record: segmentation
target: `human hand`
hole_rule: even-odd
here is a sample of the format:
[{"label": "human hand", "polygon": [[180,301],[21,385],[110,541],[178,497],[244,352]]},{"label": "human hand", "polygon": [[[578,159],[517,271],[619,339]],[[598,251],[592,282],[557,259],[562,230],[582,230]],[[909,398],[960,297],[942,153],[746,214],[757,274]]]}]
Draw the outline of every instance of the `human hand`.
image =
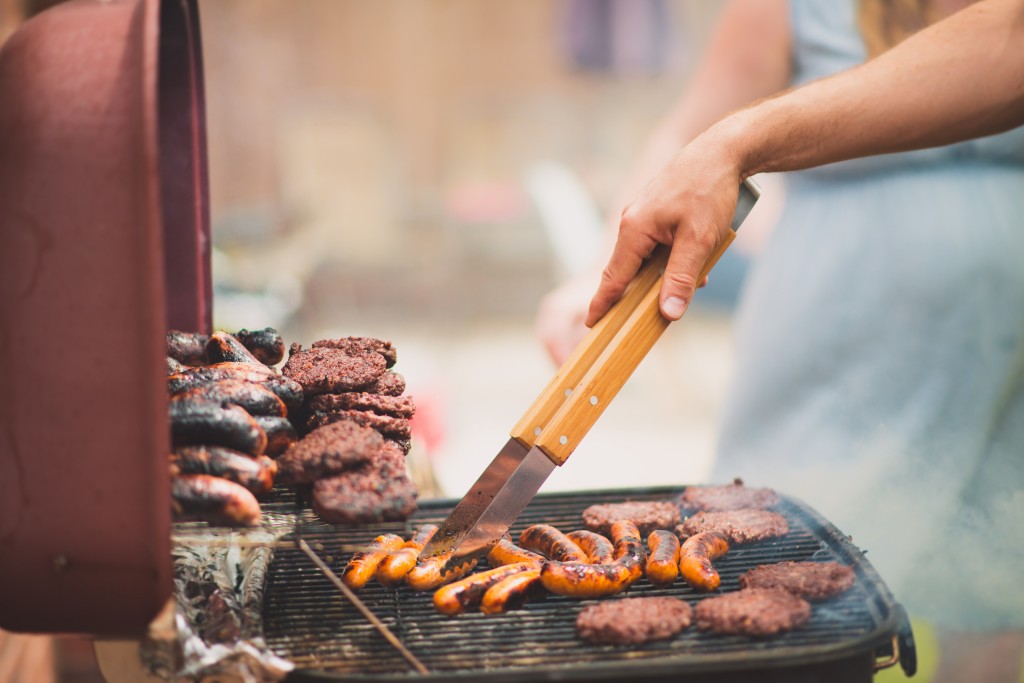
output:
[{"label": "human hand", "polygon": [[548,293],[540,302],[534,324],[535,333],[543,344],[551,359],[559,366],[564,362],[586,334],[588,329],[584,323],[586,316],[589,297],[593,292],[599,277],[598,273],[594,272],[577,276]]},{"label": "human hand", "polygon": [[617,240],[611,258],[602,274],[599,286],[591,301],[585,324],[592,327],[619,298],[642,264],[658,244],[670,245],[671,249],[659,296],[659,307],[663,316],[670,320],[677,320],[684,314],[698,285],[701,272],[710,258],[731,235],[730,221],[735,211],[741,177],[738,164],[730,155],[727,146],[716,143],[717,137],[709,132],[683,148],[623,211]]}]

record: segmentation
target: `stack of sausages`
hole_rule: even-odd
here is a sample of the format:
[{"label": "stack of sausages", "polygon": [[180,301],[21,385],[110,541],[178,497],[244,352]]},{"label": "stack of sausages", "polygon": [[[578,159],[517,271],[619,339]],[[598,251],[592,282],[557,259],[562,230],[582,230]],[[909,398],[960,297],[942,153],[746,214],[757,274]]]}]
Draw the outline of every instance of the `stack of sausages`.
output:
[{"label": "stack of sausages", "polygon": [[233,335],[222,331],[209,335],[178,331],[167,333],[167,383],[170,399],[172,509],[178,521],[197,520],[228,526],[255,526],[262,516],[257,498],[270,492],[278,466],[273,459],[281,454],[298,438],[287,414],[302,405],[302,389],[298,384],[278,373],[273,366],[283,360],[284,342],[273,328],[255,331],[242,330]]}]

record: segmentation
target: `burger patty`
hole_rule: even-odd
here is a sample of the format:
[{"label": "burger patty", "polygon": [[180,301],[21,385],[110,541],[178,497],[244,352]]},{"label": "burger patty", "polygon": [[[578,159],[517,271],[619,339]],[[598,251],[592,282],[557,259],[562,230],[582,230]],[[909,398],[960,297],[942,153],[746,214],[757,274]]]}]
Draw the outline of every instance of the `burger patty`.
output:
[{"label": "burger patty", "polygon": [[789,531],[788,523],[782,515],[770,511],[755,509],[742,509],[740,510],[709,512],[697,512],[683,521],[674,529],[681,540],[705,531],[716,531],[724,535],[731,545],[750,543],[783,536]]},{"label": "burger patty", "polygon": [[367,352],[379,353],[384,358],[388,369],[397,363],[397,351],[391,342],[368,337],[343,337],[345,338],[317,340],[312,343],[312,348],[330,348],[340,350],[350,355],[355,355]]},{"label": "burger patty", "polygon": [[750,588],[704,599],[694,608],[694,617],[697,627],[701,630],[724,634],[756,636],[768,636],[791,630],[807,622],[811,615],[811,606],[807,601],[784,590],[771,588]]},{"label": "burger patty", "polygon": [[759,566],[739,576],[740,585],[744,588],[776,588],[785,590],[800,597],[814,601],[823,600],[839,594],[851,588],[855,581],[855,573],[852,568],[835,562],[801,562],[788,561]]},{"label": "burger patty", "polygon": [[588,529],[609,536],[613,522],[623,520],[632,521],[639,529],[642,536],[646,536],[655,529],[672,529],[680,520],[680,514],[677,506],[670,502],[632,502],[591,505],[582,512],[583,521]]},{"label": "burger patty", "polygon": [[405,473],[404,458],[400,448],[393,444],[387,444],[372,461],[353,470],[314,482],[312,490],[312,508],[324,521],[334,524],[350,524],[405,520],[416,508],[417,491],[414,484]]},{"label": "burger patty", "polygon": [[306,424],[307,429],[315,429],[322,426],[344,421],[352,422],[359,425],[373,429],[390,438],[399,439],[407,439],[411,437],[411,425],[409,420],[405,418],[399,418],[386,415],[380,415],[371,411],[351,410],[336,410],[328,412],[314,412],[307,417]]},{"label": "burger patty", "polygon": [[330,348],[314,348],[309,350],[294,352],[282,368],[281,373],[301,385],[305,395],[348,392],[362,389],[376,380],[385,372],[386,366],[384,358],[380,354],[367,352],[351,355],[339,350]]},{"label": "burger patty", "polygon": [[767,488],[749,488],[743,485],[741,480],[737,479],[732,484],[720,486],[695,486],[687,487],[679,497],[680,505],[690,510],[701,511],[721,511],[745,509],[765,509],[773,507],[780,502],[778,495],[774,490]]},{"label": "burger patty", "polygon": [[415,411],[415,406],[411,396],[391,396],[362,392],[347,392],[338,394],[323,394],[311,397],[305,407],[311,412],[330,412],[338,410],[350,410],[371,411],[378,414],[401,418],[411,418]]},{"label": "burger patty", "polygon": [[403,375],[389,370],[376,379],[374,382],[361,389],[363,392],[387,396],[399,396],[403,394],[406,388],[406,381]]},{"label": "burger patty", "polygon": [[294,444],[277,460],[279,480],[283,483],[310,483],[320,478],[333,475],[372,461],[385,445],[385,440],[377,431],[348,421],[340,421],[314,429]]},{"label": "burger patty", "polygon": [[639,597],[605,601],[585,607],[579,614],[576,621],[576,632],[580,637],[593,643],[614,644],[635,644],[672,638],[691,624],[691,609],[687,602],[673,597]]}]

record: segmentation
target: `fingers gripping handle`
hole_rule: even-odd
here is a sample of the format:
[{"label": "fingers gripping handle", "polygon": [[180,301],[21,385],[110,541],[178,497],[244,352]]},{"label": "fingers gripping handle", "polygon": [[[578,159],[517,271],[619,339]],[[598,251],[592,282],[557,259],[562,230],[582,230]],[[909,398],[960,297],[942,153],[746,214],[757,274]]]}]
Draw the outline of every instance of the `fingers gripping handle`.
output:
[{"label": "fingers gripping handle", "polygon": [[[511,431],[512,436],[527,446],[537,445],[557,464],[563,464],[666,329],[670,322],[659,313],[659,295],[662,277],[668,257],[668,247],[660,247],[645,263],[621,298],[591,330]],[[741,188],[737,211],[730,230],[709,258],[698,277],[698,283],[704,279],[734,239],[736,229],[749,212],[759,193],[758,188],[749,180]]]}]

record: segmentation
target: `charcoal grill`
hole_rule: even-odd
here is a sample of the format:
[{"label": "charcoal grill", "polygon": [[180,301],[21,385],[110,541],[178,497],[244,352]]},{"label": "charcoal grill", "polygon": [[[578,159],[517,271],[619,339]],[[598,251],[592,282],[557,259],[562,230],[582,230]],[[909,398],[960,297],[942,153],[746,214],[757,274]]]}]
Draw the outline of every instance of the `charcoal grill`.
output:
[{"label": "charcoal grill", "polygon": [[[551,595],[503,615],[464,614],[453,618],[437,613],[431,603],[432,592],[416,593],[407,588],[387,589],[373,582],[358,593],[361,599],[432,672],[427,677],[411,674],[407,663],[327,580],[302,551],[286,546],[279,548],[269,574],[264,607],[265,638],[271,650],[297,665],[289,681],[406,681],[420,679],[519,681],[548,680],[603,680],[772,681],[870,681],[876,668],[899,658],[908,675],[914,671],[912,641],[905,614],[864,555],[839,530],[801,502],[784,496],[778,511],[788,519],[791,532],[782,539],[736,547],[717,563],[722,578],[721,591],[738,590],[738,575],[759,564],[790,560],[833,560],[854,567],[857,577],[855,587],[840,597],[814,606],[811,621],[803,628],[772,639],[758,639],[702,633],[691,627],[674,640],[627,647],[588,644],[575,636],[574,621],[581,607],[594,603]],[[310,512],[301,513],[291,540],[304,539],[338,571],[352,554],[381,532],[409,535],[421,523],[443,521],[457,501],[429,501],[406,523],[379,524],[369,528],[337,528],[321,523]],[[545,522],[567,531],[582,527],[581,511],[592,503],[672,499],[682,491],[678,488],[542,494],[531,503],[511,530],[514,537],[529,524]],[[674,596],[695,604],[705,597],[680,581],[668,588],[656,588],[643,578],[630,589],[629,596]]]}]

